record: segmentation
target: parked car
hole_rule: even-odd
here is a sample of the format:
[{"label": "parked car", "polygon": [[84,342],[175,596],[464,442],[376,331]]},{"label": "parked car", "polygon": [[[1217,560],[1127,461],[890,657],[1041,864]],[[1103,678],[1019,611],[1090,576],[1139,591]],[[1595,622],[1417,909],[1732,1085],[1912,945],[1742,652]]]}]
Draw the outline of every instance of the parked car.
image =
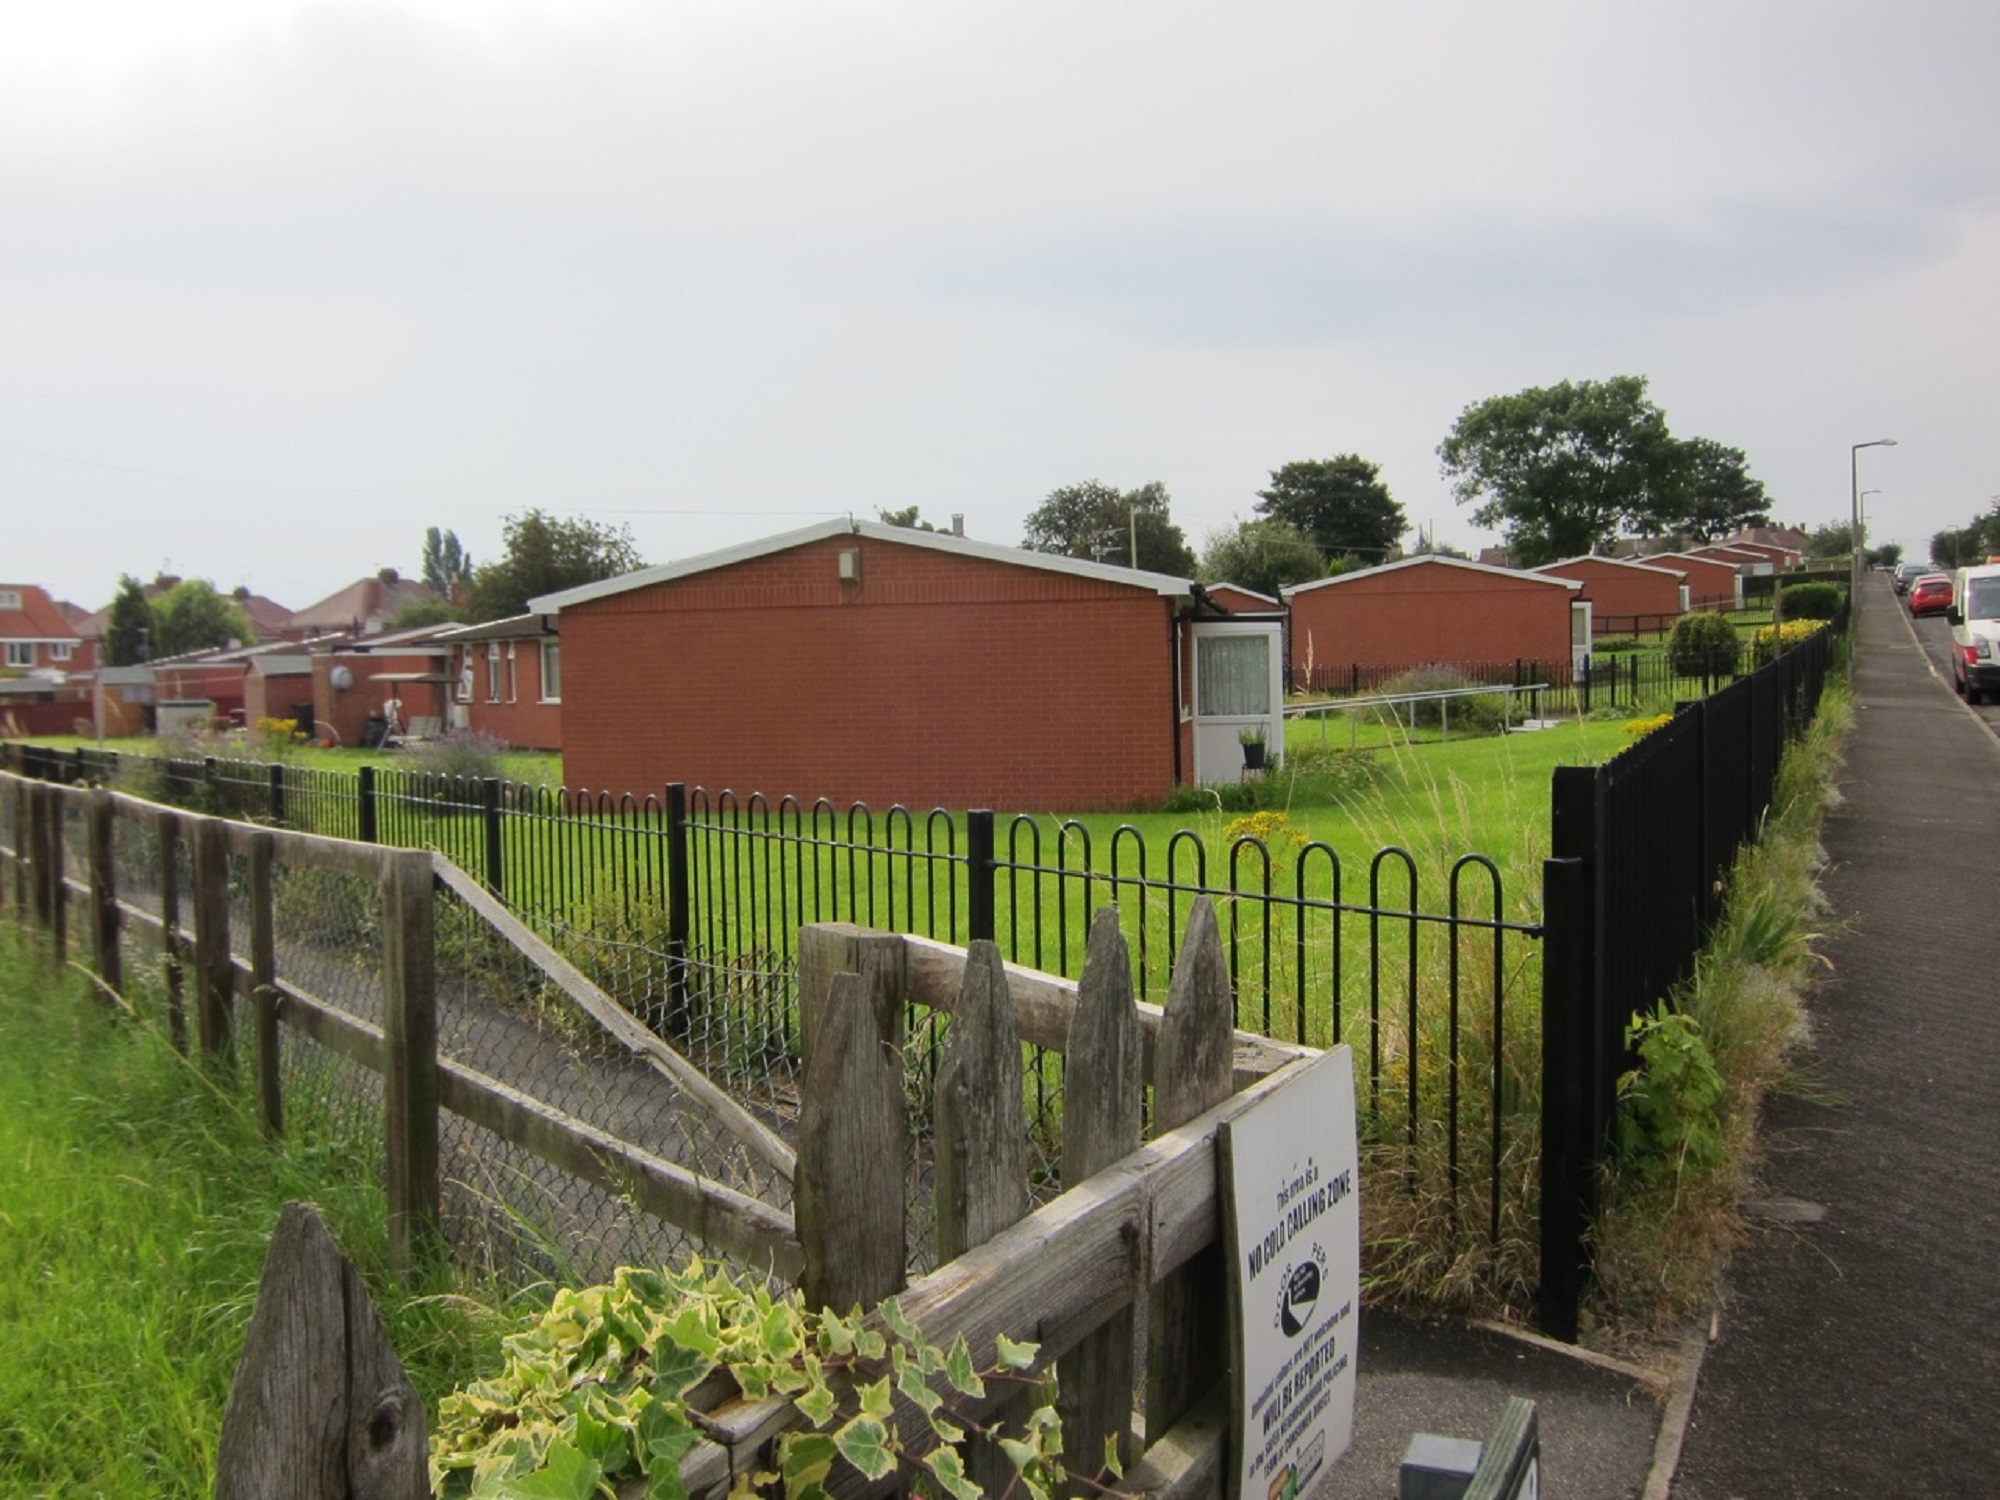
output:
[{"label": "parked car", "polygon": [[1931,574],[1918,578],[1911,586],[1907,597],[1912,616],[1945,614],[1951,607],[1953,594],[1951,577],[1941,574]]},{"label": "parked car", "polygon": [[1958,569],[1953,580],[1953,596],[1947,614],[1952,627],[1952,657],[1954,688],[1975,705],[2000,692],[2000,566],[1984,565]]},{"label": "parked car", "polygon": [[1939,571],[1932,565],[1927,563],[1905,562],[1896,567],[1894,578],[1894,590],[1899,595],[1906,595],[1915,581],[1919,578]]}]

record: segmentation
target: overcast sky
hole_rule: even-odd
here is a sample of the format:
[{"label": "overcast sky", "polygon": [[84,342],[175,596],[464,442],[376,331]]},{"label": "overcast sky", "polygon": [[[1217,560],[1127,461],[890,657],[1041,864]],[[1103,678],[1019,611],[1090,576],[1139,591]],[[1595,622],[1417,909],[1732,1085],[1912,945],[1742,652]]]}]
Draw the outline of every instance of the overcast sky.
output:
[{"label": "overcast sky", "polygon": [[425,526],[453,528],[477,560],[498,551],[503,516],[534,506],[630,526],[643,557],[662,563],[842,514],[908,506],[1007,544],[1051,488],[1095,477],[1124,488],[1160,479],[1191,542],[1250,513],[1256,491],[1283,462],[1354,451],[1375,462],[1412,521],[1463,547],[1484,541],[1440,477],[1434,448],[1466,405],[1527,386],[1638,373],[1677,431],[1743,448],[1781,518],[1808,525],[1847,517],[1851,444],[1897,438],[1859,456],[1873,535],[1915,545],[1985,509],[2000,486],[2000,11],[1990,0],[1687,0],[1640,6],[1581,0],[1243,4],[1013,0],[1006,4],[574,0],[63,0],[0,11],[0,573],[96,608],[124,573],[201,576],[301,607],[384,565],[416,573]]}]

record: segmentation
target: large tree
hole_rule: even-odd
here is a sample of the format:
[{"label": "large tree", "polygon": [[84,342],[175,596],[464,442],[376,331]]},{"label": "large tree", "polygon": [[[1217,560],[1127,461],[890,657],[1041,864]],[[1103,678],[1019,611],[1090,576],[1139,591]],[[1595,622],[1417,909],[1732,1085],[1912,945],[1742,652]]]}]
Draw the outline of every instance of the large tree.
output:
[{"label": "large tree", "polygon": [[1266,519],[1286,522],[1310,538],[1325,560],[1353,554],[1372,564],[1385,560],[1397,546],[1408,525],[1402,508],[1379,478],[1379,466],[1353,453],[1328,459],[1293,461],[1272,472],[1269,487],[1258,492],[1257,512]]},{"label": "large tree", "polygon": [[130,666],[146,660],[152,652],[152,624],[151,611],[142,586],[138,579],[128,574],[121,577],[118,591],[110,607],[106,629],[104,662],[110,666]]},{"label": "large tree", "polygon": [[432,527],[425,529],[421,573],[423,582],[444,601],[459,600],[470,584],[475,571],[472,557],[463,548],[454,531]]},{"label": "large tree", "polygon": [[1095,480],[1057,488],[1026,518],[1024,543],[1026,549],[1189,577],[1195,572],[1195,557],[1182,532],[1171,520],[1169,495],[1158,480],[1126,492]]},{"label": "large tree", "polygon": [[1658,495],[1658,507],[1647,528],[1660,533],[1683,533],[1698,541],[1710,541],[1743,527],[1769,525],[1768,498],[1763,483],[1749,474],[1744,451],[1699,436],[1679,443],[1680,469],[1674,484],[1663,484]]},{"label": "large tree", "polygon": [[882,524],[893,527],[933,532],[939,530],[933,524],[920,518],[920,506],[913,504],[906,507],[894,510],[878,507],[878,517]]},{"label": "large tree", "polygon": [[1197,576],[1205,583],[1232,583],[1276,598],[1284,588],[1324,576],[1326,563],[1313,540],[1295,526],[1282,520],[1252,519],[1208,537]]},{"label": "large tree", "polygon": [[156,659],[228,646],[252,644],[256,638],[242,605],[234,598],[221,593],[205,580],[187,579],[176,584],[151,602],[151,656]]},{"label": "large tree", "polygon": [[582,517],[564,520],[536,509],[506,519],[503,531],[503,557],[479,566],[473,575],[466,613],[472,621],[487,621],[525,613],[529,599],[638,570],[643,565],[628,527],[611,528]]},{"label": "large tree", "polygon": [[1663,411],[1648,398],[1644,377],[1620,376],[1602,381],[1568,382],[1489,398],[1466,408],[1436,451],[1461,503],[1476,502],[1475,522],[1502,530],[1517,567],[1590,552],[1613,539],[1624,526],[1653,530],[1662,514],[1682,508],[1691,465],[1687,446],[1671,436]]}]

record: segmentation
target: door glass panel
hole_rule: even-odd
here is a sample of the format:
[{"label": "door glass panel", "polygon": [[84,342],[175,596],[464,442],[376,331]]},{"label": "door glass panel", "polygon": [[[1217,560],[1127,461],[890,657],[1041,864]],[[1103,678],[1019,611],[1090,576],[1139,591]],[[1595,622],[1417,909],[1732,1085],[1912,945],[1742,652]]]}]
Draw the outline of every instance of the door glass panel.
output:
[{"label": "door glass panel", "polygon": [[1233,716],[1268,715],[1270,711],[1270,636],[1265,634],[1204,635],[1197,639],[1198,692],[1197,713],[1202,716]]}]

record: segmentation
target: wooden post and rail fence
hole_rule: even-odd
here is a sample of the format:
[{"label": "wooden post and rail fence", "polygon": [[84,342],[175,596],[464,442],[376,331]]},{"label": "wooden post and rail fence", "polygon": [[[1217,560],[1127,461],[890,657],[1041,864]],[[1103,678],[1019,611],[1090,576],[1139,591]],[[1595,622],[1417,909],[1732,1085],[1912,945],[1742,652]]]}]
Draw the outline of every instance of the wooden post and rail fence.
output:
[{"label": "wooden post and rail fence", "polygon": [[[268,1129],[283,1130],[279,1032],[285,1025],[383,1076],[390,1244],[399,1265],[439,1235],[439,1111],[459,1113],[580,1178],[611,1186],[729,1258],[799,1284],[814,1305],[868,1306],[898,1291],[906,1316],[937,1345],[965,1336],[977,1360],[991,1362],[1000,1336],[1040,1344],[1042,1362],[1061,1366],[1063,1415],[1074,1453],[1100,1455],[1108,1438],[1132,1460],[1120,1491],[1161,1497],[1221,1493],[1228,1415],[1216,1132],[1316,1053],[1234,1029],[1235,1006],[1213,908],[1195,903],[1164,1007],[1134,1001],[1129,953],[1113,912],[1093,922],[1083,976],[1074,982],[1004,964],[990,941],[964,948],[833,923],[801,930],[798,982],[806,1053],[796,1154],[713,1087],[455,868],[425,852],[387,850],[167,810],[113,793],[5,778],[16,831],[0,892],[67,959],[69,907],[90,912],[90,972],[106,993],[122,990],[121,931],[149,929],[168,961],[170,1016],[186,1002],[175,975],[192,975],[199,1054],[215,1068],[236,1067],[239,1015],[247,1014],[255,1097]],[[793,1212],[732,1191],[471,1071],[437,1052],[435,901],[442,888],[473,905],[591,1017],[792,1182]],[[273,872],[291,863],[334,869],[376,883],[381,893],[384,1017],[379,1027],[301,991],[281,974]],[[907,1283],[906,1181],[911,1150],[901,1039],[912,1006],[951,1013],[935,1094],[936,1271]],[[412,1495],[409,1464],[387,1458],[422,1443],[422,1414],[357,1386],[352,1408],[326,1415],[318,1433],[231,1435],[225,1455],[284,1441],[382,1453],[382,1497]],[[786,1403],[735,1399],[704,1417],[708,1437],[682,1463],[689,1494],[723,1496],[736,1475],[768,1465],[773,1441],[799,1419]],[[1065,1054],[1061,1194],[1032,1212],[1023,1104],[1024,1043]],[[157,910],[119,898],[114,823],[122,818],[152,833]],[[287,1372],[265,1366],[238,1374],[268,1399],[231,1397],[237,1423],[267,1424]],[[250,953],[230,947],[230,859],[246,874]],[[64,822],[81,807],[91,854],[83,880],[64,870]],[[293,1340],[254,1336],[247,1349],[283,1367],[326,1358]],[[268,1268],[272,1297],[313,1297],[312,1277]],[[315,1265],[333,1264],[296,1225],[279,1238]],[[1135,1310],[1146,1300],[1150,1350],[1135,1351]],[[1142,1098],[1152,1088],[1154,1138],[1141,1141]],[[179,891],[180,847],[191,851],[192,890]],[[996,1481],[1004,1455],[972,1455]],[[218,1494],[256,1491],[219,1473]]]}]

